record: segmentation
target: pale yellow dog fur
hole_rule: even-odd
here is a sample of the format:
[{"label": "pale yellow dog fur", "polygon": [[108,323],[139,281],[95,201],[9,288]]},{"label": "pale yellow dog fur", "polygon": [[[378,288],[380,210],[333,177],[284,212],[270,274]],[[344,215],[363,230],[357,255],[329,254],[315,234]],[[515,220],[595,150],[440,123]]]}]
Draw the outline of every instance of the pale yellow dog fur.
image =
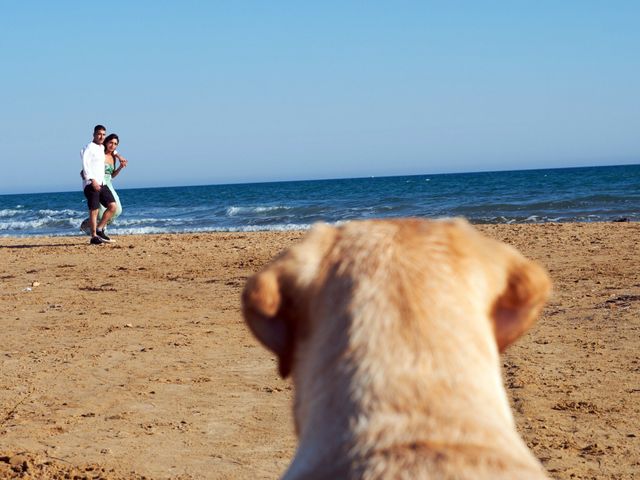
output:
[{"label": "pale yellow dog fur", "polygon": [[295,389],[294,418],[300,445],[284,479],[536,479],[549,478],[517,433],[501,378],[499,353],[532,325],[548,296],[551,282],[543,269],[506,244],[485,237],[463,220],[434,221],[406,219],[352,222],[336,228],[321,224],[314,227],[301,243],[289,249],[247,282],[243,295],[243,311],[247,323],[258,339],[278,356],[281,376],[292,375]]}]

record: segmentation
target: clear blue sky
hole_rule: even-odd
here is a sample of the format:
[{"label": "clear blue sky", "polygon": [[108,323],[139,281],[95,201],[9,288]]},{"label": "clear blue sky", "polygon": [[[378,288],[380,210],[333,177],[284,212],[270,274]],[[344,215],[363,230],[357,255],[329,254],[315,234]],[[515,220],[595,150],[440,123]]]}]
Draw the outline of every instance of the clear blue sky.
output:
[{"label": "clear blue sky", "polygon": [[117,180],[119,188],[241,182],[640,163],[640,1],[396,1],[392,2],[142,1],[66,1],[0,0],[0,146],[2,150],[0,193],[80,190],[80,148],[91,140],[92,128],[98,122],[121,136],[121,150],[131,164]]}]

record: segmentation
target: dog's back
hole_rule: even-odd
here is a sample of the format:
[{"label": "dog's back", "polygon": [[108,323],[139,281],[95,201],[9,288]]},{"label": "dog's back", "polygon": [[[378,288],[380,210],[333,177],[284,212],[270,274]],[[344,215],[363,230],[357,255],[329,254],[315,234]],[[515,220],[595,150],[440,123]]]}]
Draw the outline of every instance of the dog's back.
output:
[{"label": "dog's back", "polygon": [[300,446],[286,478],[406,478],[507,479],[546,478],[539,464],[517,434],[501,380],[498,354],[533,322],[548,294],[550,283],[543,270],[510,247],[482,236],[463,221],[400,220],[356,222],[338,228],[318,227],[299,245],[287,252],[247,283],[243,299],[246,320],[258,339],[278,355],[281,375],[293,374],[296,394],[294,413]]}]

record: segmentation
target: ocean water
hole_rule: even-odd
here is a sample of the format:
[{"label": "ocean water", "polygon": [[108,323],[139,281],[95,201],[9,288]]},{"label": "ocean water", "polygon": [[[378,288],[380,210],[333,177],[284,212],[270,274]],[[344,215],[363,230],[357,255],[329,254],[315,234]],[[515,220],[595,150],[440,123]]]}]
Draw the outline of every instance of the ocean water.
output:
[{"label": "ocean water", "polygon": [[[118,189],[124,212],[108,230],[116,234],[178,233],[185,232],[283,230],[305,229],[318,220],[333,223],[357,219],[410,216],[432,218],[459,216],[466,217],[473,223],[522,223],[611,221],[624,219],[640,221],[640,165],[619,166],[386,177],[308,181],[136,189]],[[0,195],[0,236],[82,235],[78,226],[87,215],[85,198],[80,190],[72,192],[36,194]]]}]

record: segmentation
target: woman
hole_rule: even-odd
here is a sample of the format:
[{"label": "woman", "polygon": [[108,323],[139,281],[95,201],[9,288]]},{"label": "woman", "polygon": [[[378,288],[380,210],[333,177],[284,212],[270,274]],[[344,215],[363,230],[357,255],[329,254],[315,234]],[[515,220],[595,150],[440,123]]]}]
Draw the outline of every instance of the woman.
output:
[{"label": "woman", "polygon": [[[123,168],[127,167],[127,160],[116,151],[119,144],[119,138],[117,134],[112,133],[106,137],[103,144],[105,152],[105,170],[104,183],[111,191],[116,202],[116,211],[109,223],[113,222],[122,212],[122,208],[120,200],[117,193],[112,184],[112,179],[116,177]],[[91,235],[89,218],[87,218],[81,224],[80,229],[86,234]],[[99,222],[105,209],[101,204],[98,217]],[[116,158],[120,164],[116,167]]]}]

